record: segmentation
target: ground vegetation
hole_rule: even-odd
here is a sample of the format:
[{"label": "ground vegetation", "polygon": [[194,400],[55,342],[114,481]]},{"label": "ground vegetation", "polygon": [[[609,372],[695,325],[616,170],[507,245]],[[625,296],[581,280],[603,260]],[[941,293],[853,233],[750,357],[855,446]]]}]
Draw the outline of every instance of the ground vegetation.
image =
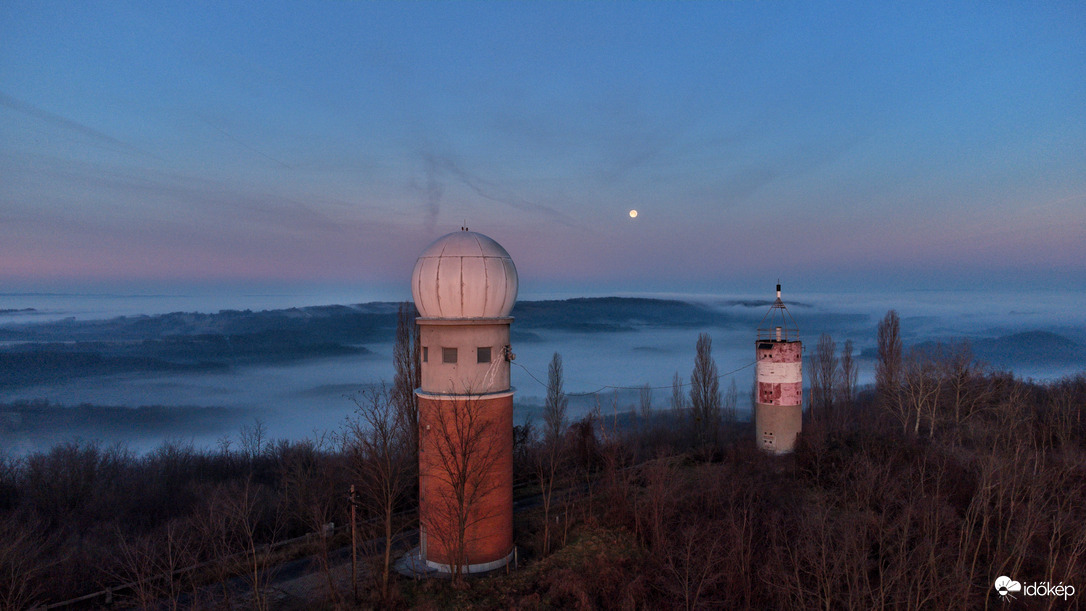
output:
[{"label": "ground vegetation", "polygon": [[[898,318],[891,312],[878,327],[879,359],[875,387],[856,387],[850,344],[839,357],[823,341],[818,366],[836,361],[839,370],[819,376],[823,418],[807,418],[794,454],[777,458],[757,451],[747,422],[712,416],[713,431],[690,432],[691,405],[703,397],[681,393],[678,375],[669,408],[631,404],[625,421],[595,412],[580,418],[554,415],[541,431],[526,423],[515,430],[517,567],[484,576],[416,581],[381,569],[399,549],[376,547],[365,552],[376,562],[357,599],[331,572],[297,605],[351,608],[650,608],[866,609],[881,608],[992,608],[1001,602],[992,584],[1002,574],[1020,581],[1086,586],[1086,373],[1040,384],[981,366],[963,343],[905,350]],[[269,441],[258,422],[211,450],[172,441],[143,456],[121,447],[72,442],[21,458],[0,457],[0,608],[21,608],[63,600],[122,583],[137,584],[115,595],[133,607],[276,607],[267,595],[281,559],[266,544],[312,533],[325,523],[344,524],[350,514],[349,488],[374,491],[363,512],[369,540],[412,531],[411,509],[417,506],[409,444],[410,420],[387,393],[360,400],[358,417],[382,418],[347,434],[295,442]],[[317,557],[345,544],[342,536],[306,548]],[[1028,601],[1035,608],[1065,608],[1068,602],[1051,596]],[[559,367],[550,384],[555,400],[564,398]],[[241,579],[248,594],[218,584]],[[387,423],[389,436],[367,436]],[[735,387],[729,384],[723,407],[730,406]]]}]

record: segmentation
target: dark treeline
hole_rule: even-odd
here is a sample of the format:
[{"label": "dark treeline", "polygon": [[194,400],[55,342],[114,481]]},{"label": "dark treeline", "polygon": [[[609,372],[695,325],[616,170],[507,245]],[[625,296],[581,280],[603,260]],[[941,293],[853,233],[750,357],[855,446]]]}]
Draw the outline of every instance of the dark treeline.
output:
[{"label": "dark treeline", "polygon": [[[448,608],[758,608],[762,609],[985,608],[1000,602],[992,585],[997,577],[1086,588],[1086,374],[1041,384],[979,366],[965,344],[904,349],[898,317],[892,311],[878,326],[877,384],[857,391],[850,343],[838,350],[830,336],[820,338],[804,368],[812,387],[802,435],[793,455],[775,458],[756,451],[748,424],[734,421],[735,384],[717,376],[708,339],[698,341],[696,367],[688,377],[677,374],[668,405],[655,405],[648,388],[622,426],[604,397],[591,414],[573,422],[567,417],[560,356],[552,360],[543,421],[515,428],[515,473],[530,507],[515,516],[520,570],[480,578],[415,582],[386,572],[391,548],[369,547],[369,576],[362,584],[362,606]],[[171,601],[209,608],[237,605],[265,608],[270,566],[281,560],[259,545],[311,532],[349,516],[346,491],[355,484],[373,537],[402,532],[413,524],[396,512],[416,506],[411,394],[417,362],[411,335],[397,334],[397,378],[389,389],[361,396],[353,423],[329,436],[302,442],[270,442],[256,423],[213,451],[173,443],[141,457],[121,448],[69,443],[22,459],[0,461],[0,608],[60,600],[128,580],[147,584],[128,595],[133,605],[158,608]],[[351,608],[350,587],[326,569],[323,589],[313,592],[309,604]],[[244,597],[213,584],[240,575],[256,594]],[[1064,599],[1049,597],[1028,600],[1030,607],[1065,607]],[[332,540],[323,539],[314,551],[325,569]],[[201,571],[176,575],[173,571],[204,561]]]},{"label": "dark treeline", "polygon": [[[273,443],[265,439],[259,422],[242,430],[240,444],[226,444],[215,450],[197,450],[189,444],[168,442],[142,457],[119,445],[105,447],[92,443],[66,443],[19,460],[0,459],[0,601],[0,608],[22,608],[30,602],[55,602],[111,586],[149,578],[201,562],[219,562],[222,577],[236,573],[237,555],[256,545],[317,530],[299,504],[327,502],[333,508],[349,484],[338,466],[343,456],[327,439]],[[318,477],[312,471],[315,464],[327,468]],[[171,592],[154,589],[150,600]],[[245,560],[261,562],[259,557]]]}]

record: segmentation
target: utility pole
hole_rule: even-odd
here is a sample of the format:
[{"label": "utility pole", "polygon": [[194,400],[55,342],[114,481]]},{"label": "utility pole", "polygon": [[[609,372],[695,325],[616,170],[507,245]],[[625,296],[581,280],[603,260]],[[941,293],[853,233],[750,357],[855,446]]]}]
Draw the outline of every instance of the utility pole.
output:
[{"label": "utility pole", "polygon": [[357,576],[357,545],[356,518],[357,496],[355,486],[353,483],[350,488],[351,535],[352,547],[351,571],[354,599],[356,605],[359,599]]}]

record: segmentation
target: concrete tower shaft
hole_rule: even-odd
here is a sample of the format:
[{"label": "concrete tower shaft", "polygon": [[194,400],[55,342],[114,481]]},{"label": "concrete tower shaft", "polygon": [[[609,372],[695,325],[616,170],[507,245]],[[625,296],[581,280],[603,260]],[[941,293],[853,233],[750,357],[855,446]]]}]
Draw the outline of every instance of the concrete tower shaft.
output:
[{"label": "concrete tower shaft", "polygon": [[[756,390],[755,419],[756,442],[763,451],[774,454],[785,454],[793,451],[796,439],[802,428],[802,344],[798,338],[798,332],[780,297],[780,285],[777,284],[777,298],[759,327],[756,342]],[[764,324],[768,318],[770,325]]]},{"label": "concrete tower shaft", "polygon": [[512,260],[502,247],[486,236],[464,230],[441,237],[426,249],[417,262],[412,279],[413,294],[420,313],[421,387],[415,391],[419,401],[419,442],[421,555],[429,566],[449,573],[458,566],[465,572],[481,572],[505,566],[513,555],[512,471],[513,391],[510,385],[510,312],[514,303],[518,279]]},{"label": "concrete tower shaft", "polygon": [[802,345],[800,341],[759,340],[756,344],[756,369],[757,395],[755,409],[755,428],[759,447],[764,451],[776,454],[790,453],[794,448],[796,438],[802,429]]}]

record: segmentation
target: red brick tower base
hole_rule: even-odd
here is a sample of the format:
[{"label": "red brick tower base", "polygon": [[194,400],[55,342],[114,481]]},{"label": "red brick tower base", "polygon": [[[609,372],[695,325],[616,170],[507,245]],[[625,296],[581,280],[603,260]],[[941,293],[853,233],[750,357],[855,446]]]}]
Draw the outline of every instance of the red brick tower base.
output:
[{"label": "red brick tower base", "polygon": [[513,556],[512,450],[513,440],[513,394],[511,390],[478,395],[446,395],[425,393],[417,390],[419,402],[419,444],[421,555],[429,566],[444,572],[454,572],[458,565],[464,573],[484,572],[505,566]]}]

